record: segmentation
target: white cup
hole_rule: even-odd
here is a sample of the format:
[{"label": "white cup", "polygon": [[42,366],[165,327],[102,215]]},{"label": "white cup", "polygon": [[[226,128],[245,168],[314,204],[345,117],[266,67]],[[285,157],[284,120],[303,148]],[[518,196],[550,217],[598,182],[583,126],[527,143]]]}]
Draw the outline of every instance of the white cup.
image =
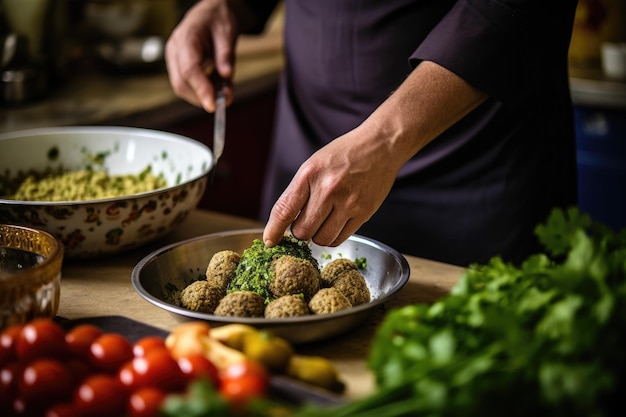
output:
[{"label": "white cup", "polygon": [[604,74],[608,79],[621,81],[626,79],[626,43],[616,43],[604,42],[601,47],[602,67]]}]

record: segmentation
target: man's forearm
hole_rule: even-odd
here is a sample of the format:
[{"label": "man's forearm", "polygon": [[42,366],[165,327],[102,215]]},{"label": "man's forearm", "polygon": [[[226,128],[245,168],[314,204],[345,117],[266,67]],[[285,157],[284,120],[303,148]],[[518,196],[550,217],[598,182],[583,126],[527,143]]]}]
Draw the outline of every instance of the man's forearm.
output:
[{"label": "man's forearm", "polygon": [[401,166],[431,141],[472,111],[489,97],[485,93],[472,86],[450,71],[432,62],[421,62],[399,87],[363,124],[370,128],[377,129],[382,133],[378,136],[388,138],[395,155],[404,155],[405,159],[397,161]]}]

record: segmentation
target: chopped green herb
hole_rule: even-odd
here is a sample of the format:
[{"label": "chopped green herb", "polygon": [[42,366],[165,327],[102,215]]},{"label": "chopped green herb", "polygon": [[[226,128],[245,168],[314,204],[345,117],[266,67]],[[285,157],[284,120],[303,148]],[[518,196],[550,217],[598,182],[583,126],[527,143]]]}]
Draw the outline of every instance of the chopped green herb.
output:
[{"label": "chopped green herb", "polygon": [[358,269],[363,270],[367,268],[367,259],[364,257],[359,257],[355,258],[355,263]]},{"label": "chopped green herb", "polygon": [[164,416],[179,417],[198,417],[213,416],[217,417],[221,416],[226,417],[233,415],[227,402],[211,384],[206,378],[200,378],[190,383],[187,392],[179,394],[172,394],[168,395],[163,403],[161,411]]},{"label": "chopped green herb", "polygon": [[104,151],[92,155],[88,155],[88,157],[94,164],[99,165],[103,165],[107,157],[111,155],[111,151]]},{"label": "chopped green herb", "polygon": [[58,147],[54,146],[51,148],[50,148],[47,154],[47,156],[48,160],[52,161],[56,161],[58,159],[60,152]]},{"label": "chopped green herb", "polygon": [[313,256],[311,250],[307,241],[299,240],[292,236],[284,236],[281,242],[277,245],[271,248],[267,248],[261,240],[255,239],[250,247],[245,249],[242,254],[241,259],[235,271],[235,275],[229,284],[227,292],[240,291],[252,291],[258,293],[268,302],[272,299],[269,287],[273,279],[273,275],[270,267],[273,260],[284,255],[290,255],[311,262],[314,267],[320,269],[318,261]]}]

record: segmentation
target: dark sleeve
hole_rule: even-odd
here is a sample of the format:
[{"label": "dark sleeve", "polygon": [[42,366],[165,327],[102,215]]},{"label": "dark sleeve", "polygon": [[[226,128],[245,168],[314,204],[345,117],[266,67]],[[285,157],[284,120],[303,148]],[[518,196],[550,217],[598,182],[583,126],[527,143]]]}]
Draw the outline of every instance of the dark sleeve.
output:
[{"label": "dark sleeve", "polygon": [[562,75],[562,66],[565,62],[577,0],[459,0],[435,27],[410,57],[411,66],[415,67],[422,60],[434,61],[452,71],[474,86],[503,102],[516,102],[531,92],[533,88],[539,88],[549,82],[555,71]]},{"label": "dark sleeve", "polygon": [[280,0],[243,0],[242,2],[249,8],[256,18],[254,25],[247,29],[244,33],[251,34],[258,34],[264,31],[267,22],[273,11]]}]

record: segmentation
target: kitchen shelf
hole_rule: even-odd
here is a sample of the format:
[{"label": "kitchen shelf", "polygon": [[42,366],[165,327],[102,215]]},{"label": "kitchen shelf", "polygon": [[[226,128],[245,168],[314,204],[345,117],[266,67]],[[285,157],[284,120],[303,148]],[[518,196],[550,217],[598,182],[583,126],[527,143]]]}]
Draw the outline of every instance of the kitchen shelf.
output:
[{"label": "kitchen shelf", "polygon": [[596,107],[619,109],[626,109],[626,82],[621,82],[609,80],[597,76],[592,78],[570,78],[570,87],[572,98],[574,105]]}]

